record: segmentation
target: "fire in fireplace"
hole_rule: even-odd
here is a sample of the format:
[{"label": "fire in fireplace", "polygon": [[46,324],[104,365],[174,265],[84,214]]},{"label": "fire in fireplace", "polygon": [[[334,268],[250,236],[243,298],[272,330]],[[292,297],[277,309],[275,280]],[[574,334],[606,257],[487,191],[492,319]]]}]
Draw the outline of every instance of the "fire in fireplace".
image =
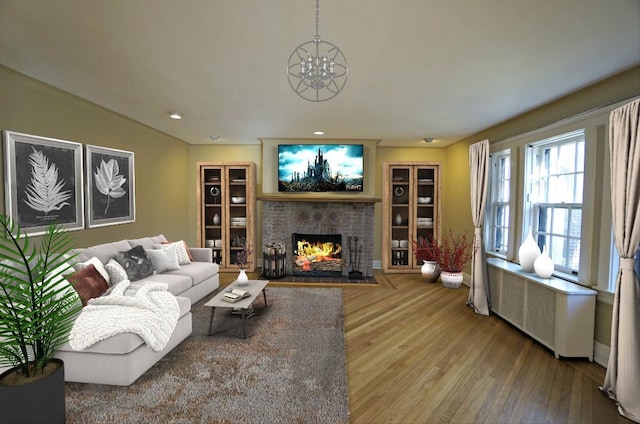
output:
[{"label": "fire in fireplace", "polygon": [[342,236],[339,234],[305,234],[295,233],[292,235],[293,245],[293,259],[292,270],[294,275],[315,276],[335,276],[342,275],[345,265],[345,261],[341,258],[342,244]]}]

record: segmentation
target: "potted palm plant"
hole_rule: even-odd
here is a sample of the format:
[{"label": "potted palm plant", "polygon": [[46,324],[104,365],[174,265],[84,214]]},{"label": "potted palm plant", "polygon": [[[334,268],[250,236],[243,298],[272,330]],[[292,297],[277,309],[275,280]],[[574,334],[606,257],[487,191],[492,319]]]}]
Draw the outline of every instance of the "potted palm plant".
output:
[{"label": "potted palm plant", "polygon": [[49,227],[37,246],[7,215],[0,215],[0,352],[0,367],[12,367],[0,375],[0,400],[3,420],[7,422],[65,422],[65,410],[64,364],[54,357],[56,348],[66,342],[75,318],[82,306],[75,291],[62,276],[73,271],[68,262],[73,256],[69,254],[71,250],[71,237],[61,226],[53,224]]}]

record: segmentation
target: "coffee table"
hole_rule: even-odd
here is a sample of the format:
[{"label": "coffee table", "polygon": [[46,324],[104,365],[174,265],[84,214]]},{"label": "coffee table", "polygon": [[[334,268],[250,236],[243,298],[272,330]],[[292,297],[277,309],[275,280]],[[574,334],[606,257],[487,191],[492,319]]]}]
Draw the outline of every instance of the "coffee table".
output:
[{"label": "coffee table", "polygon": [[[217,308],[236,309],[240,311],[242,322],[242,328],[243,338],[246,338],[246,322],[249,317],[248,313],[251,306],[256,297],[262,292],[264,300],[265,306],[267,306],[266,287],[269,282],[268,280],[251,280],[241,285],[236,280],[203,305],[211,308],[211,315],[208,335],[211,336],[215,309]],[[223,295],[235,288],[246,291],[251,295],[235,303],[230,303],[222,300]]]}]

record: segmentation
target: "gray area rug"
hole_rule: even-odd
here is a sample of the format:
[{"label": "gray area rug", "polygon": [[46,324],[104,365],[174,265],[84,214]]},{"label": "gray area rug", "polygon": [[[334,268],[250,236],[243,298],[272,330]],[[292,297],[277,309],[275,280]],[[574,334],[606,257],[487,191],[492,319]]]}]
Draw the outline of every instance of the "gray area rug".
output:
[{"label": "gray area rug", "polygon": [[67,423],[312,423],[348,423],[348,411],[342,290],[338,288],[267,288],[268,307],[264,307],[262,295],[254,301],[255,315],[247,321],[247,339],[241,339],[241,319],[216,309],[213,337],[207,335],[211,309],[203,306],[209,296],[192,307],[194,333],[129,387],[74,383],[66,383],[66,403]]}]

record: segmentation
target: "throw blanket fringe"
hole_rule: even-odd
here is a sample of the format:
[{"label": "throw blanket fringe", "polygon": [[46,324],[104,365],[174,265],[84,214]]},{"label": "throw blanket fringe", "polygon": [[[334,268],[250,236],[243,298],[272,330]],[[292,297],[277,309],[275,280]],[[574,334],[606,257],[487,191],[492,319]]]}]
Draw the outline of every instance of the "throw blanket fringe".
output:
[{"label": "throw blanket fringe", "polygon": [[[130,332],[139,335],[152,350],[159,351],[166,346],[176,326],[179,315],[179,308],[177,300],[171,293],[167,292],[167,285],[163,283],[148,283],[137,287],[131,285],[130,281],[124,280],[114,286],[108,295],[92,299],[87,304],[77,318],[70,334],[70,344],[73,349],[82,350],[102,340],[121,333]],[[126,293],[129,288],[132,294]]]}]

